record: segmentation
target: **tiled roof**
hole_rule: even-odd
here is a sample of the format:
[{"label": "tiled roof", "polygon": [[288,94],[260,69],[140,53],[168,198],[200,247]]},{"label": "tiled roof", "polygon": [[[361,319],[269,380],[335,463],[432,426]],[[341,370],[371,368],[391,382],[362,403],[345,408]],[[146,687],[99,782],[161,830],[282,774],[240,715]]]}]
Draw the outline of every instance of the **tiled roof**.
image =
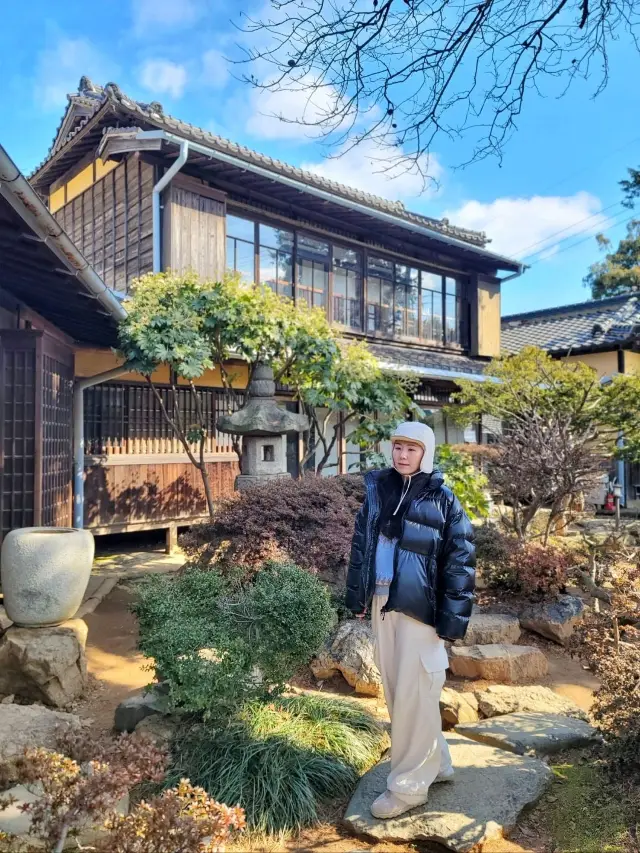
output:
[{"label": "tiled roof", "polygon": [[594,350],[621,345],[640,335],[640,297],[626,295],[597,301],[592,301],[529,313],[507,316],[502,319],[502,348],[508,352],[516,352],[528,345],[537,346],[550,352],[563,353],[574,351]]},{"label": "tiled roof", "polygon": [[456,374],[469,374],[469,378],[482,375],[488,362],[466,356],[443,352],[442,353],[420,347],[406,347],[388,344],[369,343],[369,348],[379,361],[383,365],[426,373],[434,370],[436,375],[441,372]]},{"label": "tiled roof", "polygon": [[[78,93],[68,95],[69,106],[58,128],[54,142],[45,159],[33,173],[32,178],[46,167],[51,158],[71,142],[105,104],[112,104],[119,111],[190,140],[197,142],[270,170],[282,176],[293,178],[312,186],[344,198],[396,216],[412,224],[422,226],[483,249],[490,242],[484,233],[461,228],[451,224],[447,219],[438,220],[407,210],[402,202],[389,200],[336,182],[262,154],[165,114],[161,104],[157,102],[143,103],[134,100],[125,95],[116,84],[110,83],[103,87],[93,84],[88,78],[82,77]],[[89,114],[81,118],[67,134],[58,139],[66,117],[76,104],[93,109]]]}]

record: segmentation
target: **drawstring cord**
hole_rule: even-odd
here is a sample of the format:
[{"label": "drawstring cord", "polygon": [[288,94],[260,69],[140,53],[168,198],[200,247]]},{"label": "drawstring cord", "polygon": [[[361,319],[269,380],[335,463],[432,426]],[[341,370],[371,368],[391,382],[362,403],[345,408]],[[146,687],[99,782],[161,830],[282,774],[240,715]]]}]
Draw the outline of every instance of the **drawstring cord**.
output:
[{"label": "drawstring cord", "polygon": [[403,502],[409,491],[411,485],[412,475],[410,475],[407,480],[404,486],[402,491],[400,500],[393,514],[395,516],[398,512]]}]

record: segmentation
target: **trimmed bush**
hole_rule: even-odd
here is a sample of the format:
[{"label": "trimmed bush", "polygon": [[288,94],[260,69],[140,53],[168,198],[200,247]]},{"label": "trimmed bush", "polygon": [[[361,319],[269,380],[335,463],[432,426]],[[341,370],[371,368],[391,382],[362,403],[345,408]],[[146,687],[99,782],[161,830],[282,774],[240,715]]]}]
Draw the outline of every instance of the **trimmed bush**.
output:
[{"label": "trimmed bush", "polygon": [[215,570],[189,569],[176,578],[153,576],[141,586],[138,603],[133,607],[139,619],[141,651],[155,661],[156,677],[168,683],[170,703],[177,708],[219,718],[227,717],[249,700],[270,698],[281,693],[286,682],[317,653],[335,623],[335,616],[326,587],[318,580],[293,564],[269,562],[256,574],[254,583],[241,582],[241,571],[231,571],[224,575]]},{"label": "trimmed bush", "polygon": [[575,561],[567,550],[552,545],[544,546],[532,543],[520,543],[515,536],[503,533],[495,524],[486,523],[476,529],[476,548],[478,569],[491,589],[523,595],[535,598],[551,596],[563,591],[568,581],[568,571]]},{"label": "trimmed bush", "polygon": [[317,803],[348,795],[363,772],[377,762],[388,745],[388,738],[382,725],[355,704],[347,701],[311,696],[278,698],[272,703],[249,703],[220,731],[205,725],[196,725],[177,738],[174,744],[174,766],[170,772],[171,782],[187,776],[213,796],[219,796],[228,802],[237,803],[245,810],[249,828],[269,833],[296,830],[317,821]]},{"label": "trimmed bush", "polygon": [[240,493],[222,504],[214,521],[194,528],[181,538],[181,544],[195,565],[206,569],[217,563],[223,571],[240,567],[249,579],[265,561],[271,559],[287,560],[312,573],[316,573],[326,582],[339,586],[344,582],[356,514],[364,498],[363,477],[355,476],[325,478],[311,476],[299,481],[284,479]]}]

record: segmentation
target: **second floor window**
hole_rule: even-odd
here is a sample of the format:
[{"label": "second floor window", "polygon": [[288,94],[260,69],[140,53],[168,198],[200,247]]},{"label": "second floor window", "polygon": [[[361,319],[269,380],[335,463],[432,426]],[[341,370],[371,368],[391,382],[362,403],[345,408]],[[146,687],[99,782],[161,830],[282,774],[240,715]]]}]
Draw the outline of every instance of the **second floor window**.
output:
[{"label": "second floor window", "polygon": [[462,344],[460,316],[461,282],[453,277],[427,271],[372,254],[365,256],[362,250],[329,242],[303,232],[278,228],[241,217],[227,214],[227,269],[239,273],[244,280],[266,284],[279,294],[324,309],[336,324],[347,330],[392,338],[420,340],[437,345]]},{"label": "second floor window", "polygon": [[333,321],[346,328],[358,331],[362,329],[362,301],[363,289],[362,254],[359,250],[334,246],[333,251]]},{"label": "second floor window", "polygon": [[229,271],[239,273],[243,280],[250,282],[255,281],[255,225],[253,221],[232,215],[226,215],[226,266]]}]

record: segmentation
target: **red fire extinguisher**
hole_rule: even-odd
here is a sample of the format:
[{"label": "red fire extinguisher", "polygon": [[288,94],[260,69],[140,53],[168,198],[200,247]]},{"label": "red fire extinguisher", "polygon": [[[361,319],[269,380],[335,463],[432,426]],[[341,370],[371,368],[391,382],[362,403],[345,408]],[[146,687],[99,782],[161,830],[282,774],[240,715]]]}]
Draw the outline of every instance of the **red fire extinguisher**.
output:
[{"label": "red fire extinguisher", "polygon": [[605,501],[604,506],[604,510],[613,512],[615,509],[615,504],[614,495],[612,492],[608,492]]}]

